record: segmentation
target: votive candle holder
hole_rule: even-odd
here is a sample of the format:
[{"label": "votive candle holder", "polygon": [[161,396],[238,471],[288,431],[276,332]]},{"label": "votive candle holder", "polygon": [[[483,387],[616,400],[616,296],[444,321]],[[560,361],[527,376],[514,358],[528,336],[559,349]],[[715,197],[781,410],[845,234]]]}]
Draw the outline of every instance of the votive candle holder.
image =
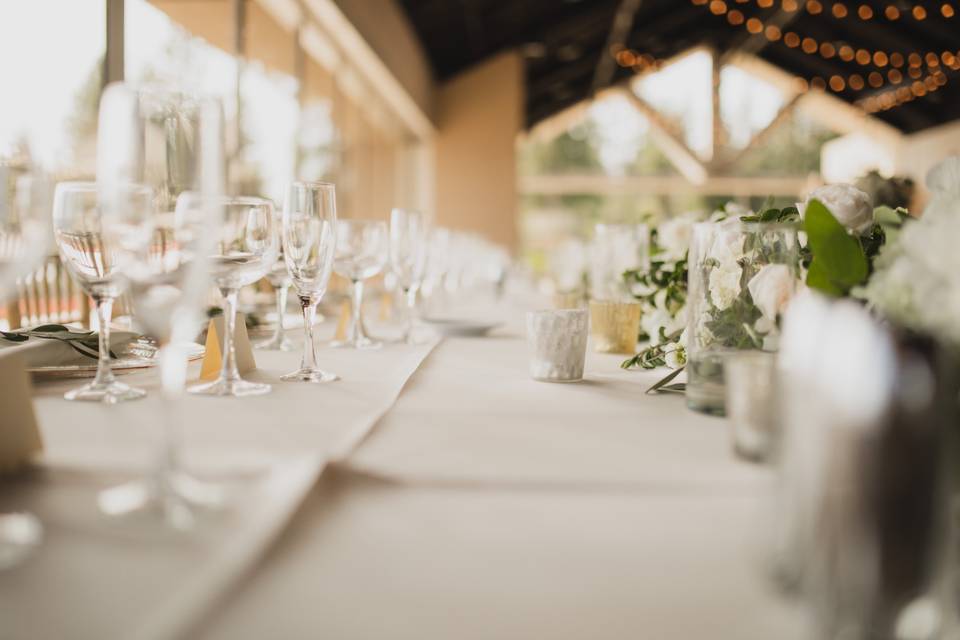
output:
[{"label": "votive candle holder", "polygon": [[529,372],[532,378],[539,381],[552,382],[575,382],[583,379],[584,366],[588,332],[588,313],[586,309],[555,309],[528,312],[526,318],[528,342],[530,350]]},{"label": "votive candle holder", "polygon": [[641,309],[639,302],[635,301],[607,300],[590,300],[591,332],[595,351],[602,353],[629,354],[635,353],[638,338]]}]

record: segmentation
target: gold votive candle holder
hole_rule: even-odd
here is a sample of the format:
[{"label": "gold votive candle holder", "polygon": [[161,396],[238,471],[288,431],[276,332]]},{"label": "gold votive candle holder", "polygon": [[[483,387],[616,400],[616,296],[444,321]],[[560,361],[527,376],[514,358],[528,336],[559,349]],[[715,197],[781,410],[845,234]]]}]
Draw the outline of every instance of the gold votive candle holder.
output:
[{"label": "gold votive candle holder", "polygon": [[603,300],[590,300],[591,335],[594,345],[594,350],[601,353],[632,354],[636,351],[641,311],[639,302],[635,301]]}]

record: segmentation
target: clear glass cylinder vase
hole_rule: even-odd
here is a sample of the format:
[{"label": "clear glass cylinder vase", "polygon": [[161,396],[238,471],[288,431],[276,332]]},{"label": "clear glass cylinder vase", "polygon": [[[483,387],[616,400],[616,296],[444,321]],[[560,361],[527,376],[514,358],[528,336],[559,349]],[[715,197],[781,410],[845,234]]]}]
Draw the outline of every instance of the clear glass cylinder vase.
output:
[{"label": "clear glass cylinder vase", "polygon": [[689,255],[686,403],[691,409],[717,415],[725,414],[724,359],[732,353],[744,350],[776,351],[779,337],[779,318],[798,286],[800,271],[799,244],[796,226],[786,224],[751,222],[730,219],[720,222],[708,222],[695,225]]}]

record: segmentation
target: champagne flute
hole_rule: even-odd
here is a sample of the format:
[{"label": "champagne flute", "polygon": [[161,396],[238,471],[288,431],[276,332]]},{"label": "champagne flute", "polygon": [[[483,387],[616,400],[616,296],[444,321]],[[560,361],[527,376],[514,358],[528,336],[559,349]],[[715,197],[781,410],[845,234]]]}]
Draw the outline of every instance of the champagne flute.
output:
[{"label": "champagne flute", "polygon": [[[112,228],[104,223],[97,184],[92,182],[62,182],[57,184],[54,197],[53,216],[54,234],[61,258],[70,273],[95,303],[99,326],[99,356],[97,372],[93,381],[81,387],[67,392],[64,397],[68,400],[99,401],[111,404],[144,397],[146,392],[117,381],[112,372],[110,362],[110,325],[113,302],[123,292],[125,285],[119,273],[123,269],[122,256],[117,247],[118,237]],[[151,207],[152,192],[133,185],[125,197],[136,206]]]},{"label": "champagne flute", "polygon": [[288,189],[283,209],[282,237],[283,253],[292,282],[300,301],[304,320],[304,347],[300,370],[282,376],[281,380],[321,383],[337,380],[337,375],[319,369],[316,364],[316,352],[313,330],[316,308],[326,291],[331,274],[337,237],[336,230],[338,224],[336,216],[335,185],[327,183],[293,182]]},{"label": "champagne flute", "polygon": [[210,285],[210,259],[222,220],[219,204],[224,182],[223,116],[220,101],[149,87],[137,89],[119,83],[110,85],[102,96],[98,134],[98,186],[103,206],[103,226],[110,230],[124,267],[122,273],[138,324],[160,344],[158,361],[161,385],[163,430],[154,472],[144,479],[101,491],[98,501],[102,511],[109,515],[159,513],[172,528],[187,529],[194,524],[192,505],[209,506],[220,503],[220,490],[194,480],[181,470],[176,430],[182,421],[179,411],[186,379],[187,351],[203,323],[205,301]]},{"label": "champagne flute", "polygon": [[337,226],[336,254],[334,265],[336,273],[350,280],[352,285],[352,317],[347,340],[333,342],[331,346],[361,349],[374,349],[382,347],[382,343],[365,336],[362,317],[363,281],[381,272],[385,265],[388,255],[388,231],[385,221],[353,220],[340,220]]},{"label": "champagne flute", "polygon": [[221,371],[217,380],[188,388],[190,394],[241,397],[268,393],[271,389],[270,385],[242,380],[237,368],[234,339],[239,289],[258,280],[276,263],[279,252],[278,235],[275,228],[278,223],[271,201],[256,197],[233,197],[219,199],[216,204],[222,212],[223,224],[215,232],[215,249],[210,261],[213,279],[223,298],[224,328]]},{"label": "champagne flute", "polygon": [[406,306],[406,320],[403,341],[409,344],[414,344],[413,328],[415,319],[417,295],[423,280],[427,254],[427,224],[425,216],[419,212],[396,208],[391,211],[389,255],[391,268],[403,293]]}]

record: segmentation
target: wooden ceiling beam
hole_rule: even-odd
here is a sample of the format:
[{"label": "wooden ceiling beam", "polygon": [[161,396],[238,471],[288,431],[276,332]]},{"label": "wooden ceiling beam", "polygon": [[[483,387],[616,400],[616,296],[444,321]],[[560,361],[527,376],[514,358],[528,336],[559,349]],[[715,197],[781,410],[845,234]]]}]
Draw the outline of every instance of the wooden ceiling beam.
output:
[{"label": "wooden ceiling beam", "polygon": [[591,91],[595,93],[600,89],[610,84],[616,71],[616,61],[611,53],[615,48],[624,47],[633,25],[636,14],[644,0],[621,0],[610,29],[609,36],[600,56],[594,75]]}]

